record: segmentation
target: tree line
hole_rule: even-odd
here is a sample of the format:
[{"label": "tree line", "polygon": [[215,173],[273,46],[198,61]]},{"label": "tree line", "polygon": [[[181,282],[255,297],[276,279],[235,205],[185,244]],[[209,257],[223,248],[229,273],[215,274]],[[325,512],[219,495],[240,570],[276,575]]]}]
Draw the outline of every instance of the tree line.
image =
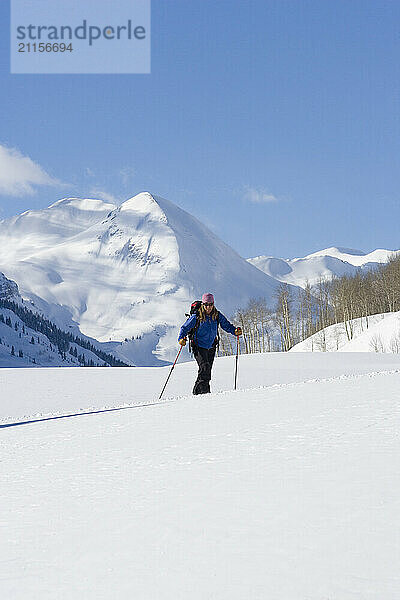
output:
[{"label": "tree line", "polygon": [[[241,340],[241,352],[247,353],[281,351],[287,351],[298,343],[330,325],[342,323],[348,340],[352,340],[354,333],[354,319],[361,318],[361,328],[368,328],[370,315],[400,311],[400,257],[393,255],[386,263],[369,270],[359,270],[353,275],[345,275],[328,280],[323,278],[315,285],[307,285],[296,292],[293,287],[283,283],[279,284],[275,294],[273,307],[268,307],[265,298],[251,299],[245,307],[237,309],[232,318],[236,324],[241,326],[244,333]],[[220,354],[232,354],[236,352],[235,342],[222,331],[220,335]]]},{"label": "tree line", "polygon": [[[76,349],[71,349],[70,344],[72,343],[76,344],[82,348],[90,351],[103,361],[106,365],[115,366],[129,366],[112,355],[100,350],[90,342],[78,336],[73,335],[72,333],[63,331],[52,322],[38,314],[26,308],[15,302],[5,299],[0,299],[0,308],[8,309],[15,313],[26,326],[33,330],[44,334],[55,347],[57,347],[61,356],[65,357],[67,351],[75,356]],[[82,365],[94,366],[82,355],[77,356]]]}]

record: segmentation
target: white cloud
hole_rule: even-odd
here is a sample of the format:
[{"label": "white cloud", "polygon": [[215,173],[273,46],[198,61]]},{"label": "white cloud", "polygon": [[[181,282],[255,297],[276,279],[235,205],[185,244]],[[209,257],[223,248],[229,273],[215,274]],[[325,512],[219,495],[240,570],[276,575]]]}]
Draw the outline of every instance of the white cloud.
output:
[{"label": "white cloud", "polygon": [[125,167],[121,169],[120,168],[119,174],[121,178],[124,185],[126,185],[135,177],[136,173],[135,169],[132,167]]},{"label": "white cloud", "polygon": [[15,196],[34,194],[36,186],[58,186],[64,184],[51,176],[38,164],[28,157],[20,153],[17,149],[8,147],[0,144],[0,194]]},{"label": "white cloud", "polygon": [[246,186],[243,196],[243,199],[249,202],[262,204],[263,203],[268,203],[279,202],[279,199],[275,196],[263,190],[256,189],[252,187]]},{"label": "white cloud", "polygon": [[100,188],[92,188],[90,192],[90,195],[97,199],[100,199],[106,202],[107,202],[118,205],[120,203],[119,199],[112,194]]},{"label": "white cloud", "polygon": [[94,177],[95,175],[94,171],[88,167],[86,167],[85,170],[85,175],[89,177]]}]

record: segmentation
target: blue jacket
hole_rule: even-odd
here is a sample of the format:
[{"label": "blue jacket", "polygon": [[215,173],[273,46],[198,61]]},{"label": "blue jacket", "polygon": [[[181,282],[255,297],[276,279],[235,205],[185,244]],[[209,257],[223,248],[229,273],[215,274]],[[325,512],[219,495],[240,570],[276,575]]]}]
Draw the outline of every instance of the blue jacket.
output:
[{"label": "blue jacket", "polygon": [[[200,323],[194,335],[194,343],[200,347],[210,349],[212,346],[217,336],[218,328],[218,322],[224,330],[234,335],[235,333],[235,326],[231,324],[223,314],[220,311],[218,320],[214,320],[209,316],[207,316],[205,321]],[[197,319],[196,314],[192,314],[181,328],[179,333],[178,340],[184,338],[195,327]]]}]

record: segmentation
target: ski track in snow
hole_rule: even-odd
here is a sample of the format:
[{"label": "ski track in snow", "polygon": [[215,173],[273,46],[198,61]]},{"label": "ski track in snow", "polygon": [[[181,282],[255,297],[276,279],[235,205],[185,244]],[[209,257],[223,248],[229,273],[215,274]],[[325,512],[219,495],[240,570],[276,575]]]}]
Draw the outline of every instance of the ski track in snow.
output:
[{"label": "ski track in snow", "polygon": [[[112,407],[106,406],[90,410],[86,409],[82,409],[82,411],[71,413],[54,412],[49,415],[48,413],[35,415],[34,418],[28,418],[25,420],[12,421],[6,418],[0,425],[0,429],[22,425],[26,425],[65,418],[70,418],[94,414],[98,414],[152,406],[193,399],[193,395],[180,395],[182,396],[167,397],[153,402],[135,403]],[[400,369],[384,371],[373,371],[368,373],[358,374],[343,375],[327,378],[313,378],[298,382],[283,384],[275,384],[266,386],[262,386],[233,390],[225,390],[205,395],[218,401],[218,397],[228,394],[248,393],[260,390],[278,392],[282,390],[311,384],[326,383],[331,383],[346,380],[356,380],[362,378],[368,378],[398,374],[400,374]]]}]

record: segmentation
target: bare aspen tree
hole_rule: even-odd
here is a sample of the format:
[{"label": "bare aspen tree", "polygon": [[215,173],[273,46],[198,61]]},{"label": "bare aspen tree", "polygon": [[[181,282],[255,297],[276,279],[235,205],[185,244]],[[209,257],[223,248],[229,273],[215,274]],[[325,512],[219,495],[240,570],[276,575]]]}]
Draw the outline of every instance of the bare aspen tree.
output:
[{"label": "bare aspen tree", "polygon": [[281,345],[282,351],[288,351],[292,346],[292,297],[290,289],[288,285],[282,282],[277,288],[276,299],[276,304],[275,319],[280,331]]},{"label": "bare aspen tree", "polygon": [[316,299],[314,298],[310,284],[307,281],[305,288],[300,288],[298,294],[298,304],[297,319],[300,323],[298,329],[299,338],[302,341],[315,333],[316,329],[315,319],[316,311]]},{"label": "bare aspen tree", "polygon": [[316,335],[316,343],[317,349],[321,352],[326,352],[327,350],[326,332],[325,329],[321,329]]},{"label": "bare aspen tree", "polygon": [[332,320],[330,303],[329,302],[329,283],[326,279],[320,278],[316,286],[314,294],[317,300],[318,318],[318,329],[322,329],[326,327],[330,324]]},{"label": "bare aspen tree", "polygon": [[370,340],[370,349],[377,353],[383,353],[384,351],[384,345],[381,336],[377,334],[375,334]]}]

